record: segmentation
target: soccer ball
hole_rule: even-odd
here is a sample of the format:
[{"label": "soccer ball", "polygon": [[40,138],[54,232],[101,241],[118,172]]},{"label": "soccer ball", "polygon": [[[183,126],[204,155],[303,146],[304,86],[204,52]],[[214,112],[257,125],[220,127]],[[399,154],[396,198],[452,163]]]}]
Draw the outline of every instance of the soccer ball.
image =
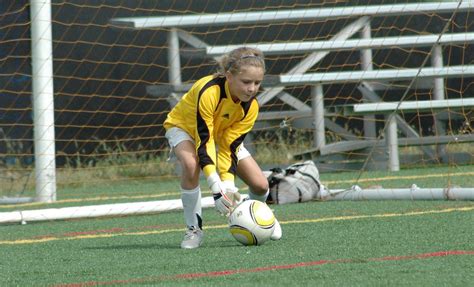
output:
[{"label": "soccer ball", "polygon": [[229,217],[229,224],[230,232],[237,241],[244,245],[261,245],[269,240],[274,231],[275,219],[274,214],[267,204],[259,201],[249,199],[244,201],[235,208]]}]

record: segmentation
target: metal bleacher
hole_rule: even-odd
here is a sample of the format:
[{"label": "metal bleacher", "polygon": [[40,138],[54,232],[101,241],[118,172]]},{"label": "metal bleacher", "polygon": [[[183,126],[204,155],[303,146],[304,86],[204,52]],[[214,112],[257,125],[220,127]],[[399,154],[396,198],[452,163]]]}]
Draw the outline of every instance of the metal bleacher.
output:
[{"label": "metal bleacher", "polygon": [[[152,85],[146,88],[149,94],[156,97],[167,97],[171,105],[175,104],[182,94],[186,92],[193,83],[182,83],[180,56],[187,53],[200,57],[215,58],[241,45],[259,48],[267,55],[304,54],[305,56],[299,63],[283,74],[264,77],[264,91],[257,97],[261,106],[276,98],[292,108],[288,110],[261,112],[258,119],[260,125],[264,125],[266,121],[280,121],[286,118],[298,117],[294,126],[314,129],[313,148],[295,155],[295,158],[311,158],[335,155],[332,159],[343,159],[338,153],[362,150],[375,147],[382,148],[382,165],[391,170],[399,170],[398,147],[403,145],[420,146],[424,154],[435,161],[439,155],[429,145],[440,145],[455,141],[474,142],[474,135],[450,136],[441,128],[436,137],[422,137],[397,113],[411,109],[437,111],[466,109],[474,105],[473,98],[455,100],[445,99],[443,81],[447,78],[474,78],[474,65],[444,66],[441,47],[447,45],[474,43],[474,32],[372,38],[370,32],[371,18],[385,16],[413,15],[425,13],[449,13],[470,11],[474,10],[474,1],[441,2],[307,9],[264,11],[213,14],[115,18],[110,20],[111,26],[126,29],[162,29],[167,33],[168,43],[169,85]],[[239,45],[212,46],[184,30],[188,27],[234,25],[336,18],[346,18],[354,20],[326,41],[306,41],[279,43],[247,43]],[[324,84],[349,83],[359,83],[358,88],[362,94],[366,103],[342,107],[347,115],[364,115],[364,139],[360,138],[331,120],[324,106]],[[373,49],[390,49],[396,47],[431,47],[431,67],[375,70],[371,65]],[[433,89],[433,100],[385,103],[377,94],[377,86],[373,81],[390,83],[396,81],[409,81],[414,78]],[[360,50],[361,71],[307,73],[311,68],[331,52],[343,50]],[[285,87],[306,85],[311,87],[311,100],[303,101],[284,91]],[[386,131],[384,140],[377,140],[375,125],[373,119],[375,115],[386,115]],[[325,130],[331,130],[345,140],[330,144],[325,143]],[[179,41],[183,41],[193,48],[180,51]],[[397,128],[407,137],[398,139]],[[381,168],[380,164],[376,164],[372,168]],[[388,158],[384,157],[384,151],[388,154]]]}]

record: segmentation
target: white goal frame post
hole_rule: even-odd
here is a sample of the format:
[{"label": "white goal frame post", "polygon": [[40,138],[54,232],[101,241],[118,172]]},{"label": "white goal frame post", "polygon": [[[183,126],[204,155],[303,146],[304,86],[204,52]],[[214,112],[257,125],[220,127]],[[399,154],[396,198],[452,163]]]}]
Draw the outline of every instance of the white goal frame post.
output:
[{"label": "white goal frame post", "polygon": [[35,182],[36,196],[35,201],[48,203],[56,201],[56,169],[55,156],[56,152],[55,145],[54,102],[53,65],[53,48],[51,10],[51,0],[30,0],[31,29],[32,88],[33,110],[35,165]]},{"label": "white goal frame post", "polygon": [[[212,47],[178,28],[203,25],[220,25],[266,23],[282,21],[294,21],[308,19],[327,19],[337,17],[357,18],[354,22],[335,35],[329,41],[300,43],[289,43],[288,48],[283,49],[277,46],[271,47],[263,43],[254,44],[267,53],[298,53],[312,51],[308,56],[285,75],[279,75],[279,82],[259,96],[260,103],[265,103],[275,97],[291,105],[295,110],[277,114],[262,114],[260,119],[269,119],[281,117],[293,112],[311,114],[315,126],[314,147],[324,147],[324,129],[328,128],[340,132],[348,138],[353,137],[351,133],[324,118],[323,94],[323,84],[332,82],[326,78],[331,74],[317,75],[313,74],[303,75],[308,70],[334,49],[360,49],[363,72],[352,72],[348,74],[339,73],[337,79],[357,82],[366,80],[367,75],[374,75],[374,79],[379,79],[383,73],[373,71],[371,64],[371,49],[390,47],[383,44],[384,39],[370,39],[370,17],[408,15],[431,12],[442,13],[457,11],[473,11],[474,1],[461,2],[441,2],[406,4],[363,6],[352,7],[229,13],[196,15],[152,17],[113,18],[110,22],[112,27],[139,29],[144,28],[171,28],[168,34],[168,54],[170,86],[179,90],[181,85],[179,39],[184,41],[197,48],[205,48],[206,55],[213,57],[221,54],[232,47]],[[33,200],[41,202],[54,202],[56,198],[54,112],[53,60],[51,24],[51,0],[31,0],[32,90],[34,120],[35,180],[36,196]],[[283,86],[297,84],[298,77],[313,86],[312,107],[308,106],[289,94],[283,92]],[[433,75],[435,80],[451,77],[472,75],[472,66],[456,67],[442,67],[442,60],[438,54],[434,60]],[[433,45],[435,35],[427,36],[388,38],[387,41],[399,41],[398,45],[426,45]],[[443,35],[437,44],[448,44],[452,42],[473,42],[473,33]],[[362,37],[359,42],[347,39],[357,33]],[[374,127],[370,125],[370,121],[366,121],[368,135],[374,132]],[[443,100],[442,89],[435,89],[441,93],[436,99]],[[312,77],[319,77],[323,80],[315,81]],[[22,202],[29,200],[18,199]]]},{"label": "white goal frame post", "polygon": [[[0,212],[0,224],[26,224],[32,222],[92,218],[118,216],[163,213],[161,212],[180,210],[183,208],[182,203],[180,199],[167,200],[127,203],[105,204],[101,205],[55,208],[4,212]],[[449,187],[443,188],[420,188],[414,184],[408,188],[395,188],[391,189],[383,188],[375,188],[363,189],[355,185],[347,189],[332,189],[334,190],[323,189],[316,194],[314,200],[319,201],[341,201],[348,200],[352,201],[367,200],[474,200],[474,188]],[[214,207],[214,201],[212,197],[203,197],[201,201],[202,208],[210,208]]]}]

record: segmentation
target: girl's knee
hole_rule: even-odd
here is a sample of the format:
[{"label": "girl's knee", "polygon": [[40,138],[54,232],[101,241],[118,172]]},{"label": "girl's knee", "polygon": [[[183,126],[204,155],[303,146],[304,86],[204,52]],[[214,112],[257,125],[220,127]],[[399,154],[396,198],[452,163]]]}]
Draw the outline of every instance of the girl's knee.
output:
[{"label": "girl's knee", "polygon": [[198,164],[197,160],[189,159],[185,160],[182,160],[181,163],[182,172],[182,176],[192,182],[196,182],[199,180],[200,168],[199,164]]}]

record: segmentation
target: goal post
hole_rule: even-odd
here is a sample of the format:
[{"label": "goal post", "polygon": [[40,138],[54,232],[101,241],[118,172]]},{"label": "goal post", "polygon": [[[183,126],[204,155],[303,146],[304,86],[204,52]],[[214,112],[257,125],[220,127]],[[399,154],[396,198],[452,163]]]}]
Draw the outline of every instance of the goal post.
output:
[{"label": "goal post", "polygon": [[35,174],[35,185],[36,193],[35,200],[41,202],[52,202],[56,201],[56,161],[54,111],[53,54],[52,22],[51,19],[51,0],[31,0],[31,50],[33,115]]}]

